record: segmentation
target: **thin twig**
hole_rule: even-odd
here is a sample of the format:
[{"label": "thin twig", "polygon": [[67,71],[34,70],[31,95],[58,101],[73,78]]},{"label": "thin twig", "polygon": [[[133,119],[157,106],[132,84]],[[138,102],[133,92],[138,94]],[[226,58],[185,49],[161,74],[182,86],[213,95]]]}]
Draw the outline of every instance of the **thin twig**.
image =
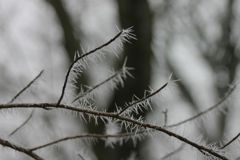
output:
[{"label": "thin twig", "polygon": [[12,132],[8,135],[11,136],[14,134],[21,128],[32,118],[34,110],[33,110],[27,119],[18,127]]},{"label": "thin twig", "polygon": [[103,85],[109,81],[111,80],[118,75],[122,73],[122,68],[120,69],[113,75],[106,79],[102,82],[96,85],[90,89],[89,89],[85,92],[75,97],[73,101],[71,102],[73,103],[80,98],[83,97],[95,89]]},{"label": "thin twig", "polygon": [[234,141],[240,136],[240,134],[239,132],[236,136],[227,143],[221,147],[219,148],[222,149],[223,149],[229,145]]},{"label": "thin twig", "polygon": [[184,145],[183,143],[180,147],[173,151],[161,158],[161,160],[162,160],[166,159],[175,154],[182,150],[184,146]]},{"label": "thin twig", "polygon": [[165,88],[168,84],[168,82],[166,83],[160,88],[151,94],[146,96],[146,97],[143,98],[134,102],[129,105],[126,106],[115,115],[120,115],[129,108],[133,106],[138,103],[142,102],[148,99],[156,94]]},{"label": "thin twig", "polygon": [[153,129],[164,133],[190,145],[195,148],[206,152],[214,156],[224,160],[226,160],[228,159],[224,156],[216,152],[211,149],[205,147],[187,139],[173,132],[161,127],[154,125],[146,123],[140,122],[131,118],[120,116],[114,113],[110,113],[92,110],[91,110],[64,105],[53,103],[40,103],[38,104],[0,104],[0,108],[6,108],[4,109],[11,108],[43,108],[41,109],[50,108],[60,108],[65,110],[69,110],[83,113],[92,114],[92,115],[108,117],[115,118],[124,121],[129,122],[133,124],[141,126],[141,127]]},{"label": "thin twig", "polygon": [[65,91],[67,83],[67,81],[69,77],[71,70],[73,67],[75,63],[76,63],[83,58],[101,49],[106,46],[107,46],[117,39],[123,32],[123,30],[121,30],[117,35],[106,43],[100,46],[89,52],[88,52],[77,58],[72,62],[67,72],[65,79],[64,84],[62,88],[62,92],[60,97],[57,103],[57,105],[61,105],[60,104],[63,98]]},{"label": "thin twig", "polygon": [[36,160],[44,160],[43,158],[34,153],[30,150],[20,146],[12,143],[8,141],[1,138],[0,139],[0,144],[3,146],[8,147],[20,152],[24,153],[33,158]]},{"label": "thin twig", "polygon": [[167,109],[161,113],[165,114],[164,115],[164,127],[167,126],[167,117],[168,109]]},{"label": "thin twig", "polygon": [[42,70],[30,83],[15,95],[8,103],[8,104],[12,103],[16,98],[17,100],[17,96],[18,97],[26,90],[41,76],[44,70]]},{"label": "thin twig", "polygon": [[78,153],[79,158],[81,158],[81,160],[85,160],[83,156]]},{"label": "thin twig", "polygon": [[137,134],[141,134],[145,132],[145,130],[141,131],[128,133],[126,133],[111,135],[95,134],[84,134],[73,136],[71,136],[59,139],[55,141],[53,141],[49,143],[42,145],[29,149],[29,150],[34,151],[39,149],[44,148],[51,145],[62,142],[62,141],[73,140],[71,139],[86,138],[112,138],[127,137],[132,136]]},{"label": "thin twig", "polygon": [[224,102],[225,102],[226,98],[227,100],[236,88],[237,86],[238,85],[234,85],[223,98],[214,105],[208,109],[205,110],[192,117],[180,122],[178,122],[178,123],[166,126],[166,128],[169,128],[178,126],[185,123],[193,120],[207,113],[216,108]]}]

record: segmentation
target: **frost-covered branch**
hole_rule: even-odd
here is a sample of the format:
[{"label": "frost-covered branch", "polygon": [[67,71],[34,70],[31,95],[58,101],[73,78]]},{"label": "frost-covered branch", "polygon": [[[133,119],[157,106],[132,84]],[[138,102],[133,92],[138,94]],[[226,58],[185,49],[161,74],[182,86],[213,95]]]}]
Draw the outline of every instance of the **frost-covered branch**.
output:
[{"label": "frost-covered branch", "polygon": [[[137,109],[141,109],[141,107],[146,107],[144,108],[150,107],[151,110],[151,106],[150,102],[153,101],[154,101],[154,97],[157,95],[170,84],[175,82],[179,80],[171,80],[172,76],[172,73],[169,77],[168,81],[158,89],[159,90],[153,91],[150,87],[150,91],[145,91],[145,94],[143,98],[141,99],[135,96],[135,98],[137,98],[137,100],[133,100],[133,101],[125,105],[122,109],[118,109],[116,114],[118,115],[122,115],[126,113],[127,114],[129,115],[130,112],[135,111],[137,113],[138,113]],[[150,92],[150,94],[146,95],[147,92]]]},{"label": "frost-covered branch", "polygon": [[[119,115],[123,114],[126,110],[135,105],[140,104],[145,101],[150,99],[150,97],[152,97],[164,89],[168,84],[168,82],[164,84],[164,85],[154,92],[141,99],[131,103],[130,104],[125,106],[124,108],[119,111],[118,111],[117,115]],[[148,101],[147,102],[148,104]]]},{"label": "frost-covered branch", "polygon": [[89,114],[101,117],[108,117],[118,119],[122,121],[128,122],[141,127],[146,128],[153,129],[159,131],[168,135],[174,137],[179,140],[188,144],[197,149],[208,153],[221,159],[225,160],[227,159],[226,157],[215,152],[211,149],[205,147],[187,139],[186,138],[179,135],[166,129],[159,126],[146,123],[142,122],[131,117],[132,118],[130,118],[113,113],[101,112],[102,111],[89,110],[75,107],[53,103],[41,103],[37,104],[2,104],[1,103],[0,108],[4,109],[3,108],[7,109],[8,108],[44,108],[42,109],[49,108],[60,108],[66,110],[74,111],[78,112],[82,112],[86,114]]},{"label": "frost-covered branch", "polygon": [[[133,76],[128,72],[134,68],[128,67],[126,67],[126,65],[127,59],[125,59],[123,66],[123,67],[114,73],[109,77],[100,83],[96,85],[93,87],[89,87],[89,89],[88,90],[84,92],[80,92],[72,101],[72,103],[73,103],[81,98],[87,99],[89,96],[92,99],[94,99],[94,93],[98,93],[95,91],[97,90],[101,87],[107,85],[112,87],[113,88],[117,87],[117,84],[120,83],[121,83],[123,87],[124,79],[128,78],[127,77],[127,75],[131,77]],[[92,92],[92,96],[91,94]],[[109,84],[111,85],[108,85]]]},{"label": "frost-covered branch", "polygon": [[[214,109],[218,108],[223,103],[231,96],[237,85],[234,85],[229,91],[218,103],[206,110],[184,121],[170,125],[167,124],[169,119],[168,110],[164,110],[164,125],[160,126],[153,123],[148,122],[145,117],[141,117],[138,112],[141,108],[151,109],[152,102],[156,102],[156,97],[171,83],[176,82],[171,80],[171,76],[170,75],[168,81],[155,91],[150,88],[150,91],[145,91],[143,98],[139,98],[134,96],[132,101],[123,106],[122,108],[118,107],[115,112],[97,111],[97,105],[89,102],[95,99],[99,90],[105,87],[117,88],[120,83],[122,87],[127,76],[132,76],[129,72],[132,68],[126,66],[126,58],[123,64],[123,67],[115,72],[113,72],[104,80],[93,87],[87,87],[87,90],[82,89],[79,94],[68,99],[70,103],[65,103],[65,99],[69,98],[67,92],[69,87],[75,86],[76,83],[79,77],[88,66],[88,62],[95,62],[103,57],[106,50],[106,48],[111,48],[113,53],[116,53],[116,48],[122,49],[124,42],[128,42],[132,39],[136,39],[134,34],[132,34],[132,28],[119,31],[112,39],[100,46],[80,56],[78,52],[75,54],[75,58],[68,69],[65,78],[59,98],[56,103],[19,103],[13,104],[14,100],[26,90],[30,88],[31,89],[32,84],[42,75],[43,71],[41,72],[7,104],[0,104],[0,111],[2,112],[17,109],[44,109],[46,112],[51,113],[51,111],[57,111],[57,115],[61,111],[76,115],[88,122],[84,117],[94,118],[97,125],[99,121],[105,122],[106,126],[105,134],[92,134],[88,133],[74,136],[67,136],[42,145],[36,146],[29,149],[16,145],[15,144],[0,138],[0,144],[24,153],[35,159],[43,160],[44,159],[34,153],[34,151],[45,148],[52,145],[70,140],[83,138],[90,139],[102,139],[106,140],[106,144],[113,144],[129,138],[141,138],[144,136],[149,135],[153,132],[158,132],[174,138],[194,148],[199,151],[204,155],[226,160],[228,158],[223,149],[237,139],[240,134],[236,136],[226,144],[220,148],[213,144],[201,144],[174,132],[169,128],[178,126],[187,122],[192,121],[197,118],[208,113]],[[17,132],[21,128],[33,117],[33,110],[27,119],[8,136],[10,136]],[[164,159],[180,151],[184,147],[182,146],[162,158]],[[133,117],[134,113],[140,117],[137,119]],[[121,129],[124,129],[126,133],[121,133]]]},{"label": "frost-covered branch", "polygon": [[129,133],[113,134],[114,135],[104,134],[84,134],[73,136],[71,136],[59,139],[46,144],[42,145],[29,149],[31,151],[33,151],[43,148],[59,143],[64,141],[76,139],[83,138],[93,138],[100,139],[115,138],[119,138],[124,137],[122,138],[133,136],[139,134],[141,134],[145,132],[145,130],[143,131],[139,131],[135,133],[136,132]]},{"label": "frost-covered branch", "polygon": [[[57,103],[59,105],[61,102],[63,98],[67,84],[70,74],[72,70],[76,72],[74,74],[73,72],[73,77],[76,78],[76,76],[82,72],[82,68],[86,68],[86,64],[87,64],[86,58],[92,59],[93,60],[100,56],[100,55],[95,54],[95,57],[91,57],[90,55],[99,51],[100,54],[102,54],[104,53],[100,50],[102,49],[107,46],[108,46],[115,41],[117,41],[120,48],[122,48],[123,42],[129,42],[130,39],[136,39],[134,34],[130,33],[132,32],[132,28],[127,28],[129,29],[124,29],[120,31],[119,32],[117,35],[107,42],[100,46],[86,53],[81,56],[77,57],[71,64],[69,68],[65,77],[65,80],[62,88],[62,92],[60,97]],[[74,70],[74,66],[76,67]],[[82,63],[79,63],[80,62]]]}]

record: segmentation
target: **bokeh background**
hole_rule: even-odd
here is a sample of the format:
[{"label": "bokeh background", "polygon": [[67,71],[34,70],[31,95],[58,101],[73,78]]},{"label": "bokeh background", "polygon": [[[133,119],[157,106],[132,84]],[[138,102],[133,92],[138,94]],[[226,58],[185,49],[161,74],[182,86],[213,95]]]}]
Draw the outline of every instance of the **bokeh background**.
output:
[{"label": "bokeh background", "polygon": [[[239,9],[239,1],[235,0],[102,0],[0,0],[0,103],[7,103],[20,89],[26,85],[44,68],[44,80],[39,82],[38,87],[22,95],[16,102],[56,102],[60,94],[65,74],[69,65],[73,60],[76,51],[82,53],[102,44],[112,38],[117,32],[117,28],[128,28],[132,26],[137,39],[125,45],[118,58],[112,53],[107,54],[106,59],[90,66],[80,78],[79,85],[94,85],[107,74],[107,70],[120,68],[125,57],[128,57],[127,66],[136,68],[131,72],[134,77],[126,80],[124,88],[120,87],[117,91],[105,91],[97,98],[97,107],[111,111],[115,111],[115,104],[122,107],[125,102],[131,101],[133,94],[141,98],[150,85],[155,90],[168,81],[169,75],[173,73],[172,80],[181,79],[162,92],[158,103],[153,104],[154,111],[144,111],[140,114],[145,116],[147,120],[154,121],[160,125],[164,124],[164,113],[167,109],[167,124],[172,124],[192,116],[199,112],[212,106],[228,91],[229,85],[239,83],[239,36],[240,32]],[[153,137],[147,137],[135,145],[129,140],[122,145],[116,144],[114,148],[107,146],[100,140],[94,143],[90,140],[65,143],[39,151],[46,159],[57,159],[61,160],[74,159],[80,159],[119,160],[131,158],[156,160],[179,148],[183,144],[164,135]],[[50,113],[43,111],[37,110],[28,125],[23,128],[10,139],[24,146],[34,146],[65,136],[86,133],[104,133],[104,127],[101,123],[97,126],[92,122],[85,124],[80,118],[64,114]],[[239,98],[233,95],[223,106],[221,110],[216,110],[194,122],[178,127],[175,132],[197,142],[209,144],[215,142],[220,145],[239,133],[240,128],[239,124],[240,120]],[[12,110],[1,112],[0,121],[0,136],[6,137],[30,115],[31,110]],[[168,159],[204,158],[196,151],[189,147],[185,147]],[[1,147],[0,152],[0,159],[31,159],[20,153]],[[238,146],[232,145],[228,149],[233,152]],[[233,157],[238,158],[239,154],[232,152]]]}]

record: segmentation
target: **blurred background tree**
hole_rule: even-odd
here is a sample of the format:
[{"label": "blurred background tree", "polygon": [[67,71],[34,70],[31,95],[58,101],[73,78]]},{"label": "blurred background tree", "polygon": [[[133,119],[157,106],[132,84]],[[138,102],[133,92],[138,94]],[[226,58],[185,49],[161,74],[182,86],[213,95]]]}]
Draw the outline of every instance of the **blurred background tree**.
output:
[{"label": "blurred background tree", "polygon": [[[227,1],[213,0],[181,0],[177,1],[169,0],[103,0],[99,1],[89,0],[74,0],[70,1],[62,0],[30,1],[0,0],[0,66],[1,74],[0,87],[1,103],[5,102],[20,88],[30,80],[42,69],[49,68],[53,70],[50,75],[51,81],[51,88],[46,88],[52,96],[46,98],[56,100],[59,95],[65,72],[77,50],[82,54],[82,49],[87,50],[99,45],[111,38],[116,33],[115,24],[121,29],[133,26],[138,40],[124,46],[124,56],[120,56],[120,62],[113,56],[107,56],[109,64],[99,63],[100,67],[92,66],[81,78],[79,84],[96,84],[96,79],[106,74],[103,70],[112,66],[117,70],[122,64],[124,57],[128,57],[127,65],[136,69],[132,72],[134,79],[128,78],[123,89],[120,86],[118,91],[110,91],[99,98],[99,109],[105,108],[109,111],[115,111],[115,104],[122,107],[125,102],[131,101],[133,94],[140,98],[149,85],[156,88],[168,80],[169,73],[173,72],[174,79],[181,79],[174,88],[165,91],[156,106],[157,112],[144,112],[148,120],[153,120],[161,126],[164,122],[164,111],[168,110],[167,115],[167,123],[171,124],[187,118],[211,106],[226,93],[230,84],[238,82],[239,42],[239,22],[237,18],[239,14],[239,2],[232,0]],[[115,148],[105,147],[101,140],[88,148],[92,159],[117,159],[127,159],[132,152],[136,152],[138,159],[159,159],[180,145],[163,136],[156,140],[147,140],[138,143],[136,148],[130,141],[123,145],[116,144]],[[239,120],[236,107],[239,103],[239,99],[232,99],[232,103],[225,104],[233,107],[217,114],[215,112],[200,120],[196,125],[182,126],[176,131],[185,133],[186,127],[188,132],[186,136],[197,139],[202,133],[209,142],[222,142],[228,139],[225,134],[229,137],[236,135],[240,127],[236,125]],[[91,123],[86,126],[79,125],[79,119],[73,119],[74,125],[68,130],[68,134],[88,132],[99,133],[104,133],[103,123],[96,126]],[[59,159],[71,159],[72,153],[68,153],[64,146],[59,150],[54,150],[55,157],[60,154]],[[46,115],[45,119],[48,124],[49,129],[54,128],[51,124],[53,120]],[[3,119],[1,126],[6,133],[14,128],[5,128]],[[183,149],[178,159],[185,159],[186,153]],[[197,152],[191,151],[187,153],[195,157]],[[15,118],[24,119],[26,113]],[[75,151],[81,150],[81,146],[76,146]],[[15,124],[14,120],[8,123]],[[9,156],[4,151],[3,155]]]}]

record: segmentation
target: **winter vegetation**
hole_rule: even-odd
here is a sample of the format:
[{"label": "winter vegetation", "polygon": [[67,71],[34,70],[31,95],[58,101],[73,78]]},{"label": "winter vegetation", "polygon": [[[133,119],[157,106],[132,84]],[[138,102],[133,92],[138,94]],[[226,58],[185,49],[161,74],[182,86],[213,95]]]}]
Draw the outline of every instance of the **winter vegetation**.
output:
[{"label": "winter vegetation", "polygon": [[[141,115],[142,110],[149,110],[156,112],[152,104],[158,105],[159,101],[167,90],[174,92],[174,86],[178,84],[178,80],[173,79],[171,73],[168,80],[158,88],[154,89],[150,87],[144,91],[144,97],[138,97],[132,94],[132,101],[126,102],[124,106],[118,106],[116,103],[116,110],[112,112],[99,109],[96,99],[101,94],[107,90],[114,90],[124,86],[125,79],[130,78],[134,78],[131,74],[132,68],[127,66],[127,56],[121,68],[116,71],[109,71],[110,75],[94,86],[87,86],[83,84],[79,86],[76,85],[79,78],[89,68],[93,65],[105,60],[106,54],[114,54],[118,57],[118,50],[123,48],[123,43],[133,43],[137,39],[133,31],[134,27],[129,27],[131,28],[119,30],[117,34],[110,40],[92,50],[85,52],[81,56],[77,51],[73,61],[70,65],[66,73],[58,99],[51,101],[44,99],[40,100],[41,94],[49,94],[40,88],[45,85],[48,74],[44,69],[31,81],[13,97],[6,103],[0,105],[1,117],[14,116],[20,114],[25,114],[25,117],[12,132],[2,132],[0,139],[1,149],[5,152],[15,151],[17,156],[23,154],[37,160],[52,159],[50,152],[54,152],[54,148],[70,148],[63,151],[70,152],[77,159],[93,159],[86,150],[76,152],[72,152],[75,147],[80,145],[83,146],[89,143],[93,144],[100,140],[104,140],[106,148],[124,144],[128,139],[135,144],[142,140],[147,138],[160,139],[164,137],[177,144],[177,148],[165,153],[162,157],[157,157],[157,159],[167,159],[176,156],[182,151],[193,150],[207,159],[236,159],[240,156],[238,151],[239,147],[239,142],[238,138],[240,134],[236,135],[225,142],[215,142],[209,143],[201,136],[196,138],[192,137],[188,134],[188,125],[201,125],[203,119],[204,125],[208,125],[208,120],[212,113],[216,114],[224,111],[226,106],[230,103],[231,98],[233,98],[238,86],[237,84],[229,85],[229,91],[212,106],[184,120],[173,123],[168,122],[172,119],[167,109],[157,114],[164,116],[164,123],[160,124]],[[81,133],[73,135],[68,134],[68,128],[72,125],[76,125],[71,118],[78,118],[88,123],[92,120],[94,120],[96,127],[100,121],[105,124],[103,134]],[[137,159],[136,154],[132,153],[128,159]],[[79,90],[79,94],[74,94],[75,90]],[[48,130],[49,124],[53,128]],[[185,126],[182,131],[180,126]],[[233,150],[231,146],[235,146]]]},{"label": "winter vegetation", "polygon": [[0,0],[0,133],[0,159],[7,160],[26,160],[37,159],[56,160],[149,160],[175,159],[179,160],[194,159],[240,159],[239,149],[240,115],[239,83],[240,75],[239,59],[240,29],[240,3],[236,0],[108,0],[44,0],[38,1],[20,0]]}]

